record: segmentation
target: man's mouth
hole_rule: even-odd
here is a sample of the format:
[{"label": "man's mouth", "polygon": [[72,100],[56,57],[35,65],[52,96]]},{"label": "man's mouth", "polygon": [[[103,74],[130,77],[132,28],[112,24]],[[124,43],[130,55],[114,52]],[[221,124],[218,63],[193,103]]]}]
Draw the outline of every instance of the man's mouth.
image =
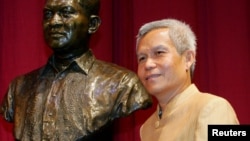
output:
[{"label": "man's mouth", "polygon": [[50,35],[50,37],[57,38],[64,37],[65,35],[63,33],[59,32],[52,32],[48,35]]},{"label": "man's mouth", "polygon": [[156,78],[160,76],[160,74],[150,74],[152,75],[148,75],[146,78],[146,80],[148,80]]}]

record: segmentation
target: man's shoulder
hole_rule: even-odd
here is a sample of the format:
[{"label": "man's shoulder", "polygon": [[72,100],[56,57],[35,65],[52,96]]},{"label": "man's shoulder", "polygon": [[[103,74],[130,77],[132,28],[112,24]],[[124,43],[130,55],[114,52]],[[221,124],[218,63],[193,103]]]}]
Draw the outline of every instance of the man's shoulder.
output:
[{"label": "man's shoulder", "polygon": [[227,100],[221,96],[209,93],[200,93],[200,94],[195,96],[200,97],[197,99],[209,102],[215,101],[220,102],[226,102]]},{"label": "man's shoulder", "polygon": [[44,66],[38,68],[36,68],[32,70],[22,74],[16,76],[12,81],[18,81],[26,79],[32,79],[37,78],[38,75],[41,74],[44,69]]},{"label": "man's shoulder", "polygon": [[209,93],[201,93],[198,95],[196,95],[196,106],[201,108],[203,109],[205,108],[206,110],[216,108],[223,107],[227,108],[225,107],[231,107],[231,105],[229,101],[225,98],[221,96]]}]

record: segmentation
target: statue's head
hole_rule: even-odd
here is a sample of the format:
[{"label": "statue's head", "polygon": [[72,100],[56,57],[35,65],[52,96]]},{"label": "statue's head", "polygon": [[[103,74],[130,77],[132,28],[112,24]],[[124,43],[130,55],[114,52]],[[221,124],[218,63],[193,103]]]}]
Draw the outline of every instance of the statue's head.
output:
[{"label": "statue's head", "polygon": [[100,7],[100,0],[46,0],[43,13],[44,13],[43,20],[44,37],[47,44],[55,51],[66,51],[73,50],[77,48],[88,48],[89,38],[90,40],[90,35],[96,32],[101,22],[101,21],[98,15]]}]

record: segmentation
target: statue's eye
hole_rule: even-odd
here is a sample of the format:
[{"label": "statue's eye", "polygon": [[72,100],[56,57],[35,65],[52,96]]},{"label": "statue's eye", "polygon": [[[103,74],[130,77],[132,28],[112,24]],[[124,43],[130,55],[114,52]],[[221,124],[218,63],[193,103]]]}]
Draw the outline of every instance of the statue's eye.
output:
[{"label": "statue's eye", "polygon": [[44,19],[49,19],[53,16],[53,12],[49,10],[44,10],[43,13]]}]

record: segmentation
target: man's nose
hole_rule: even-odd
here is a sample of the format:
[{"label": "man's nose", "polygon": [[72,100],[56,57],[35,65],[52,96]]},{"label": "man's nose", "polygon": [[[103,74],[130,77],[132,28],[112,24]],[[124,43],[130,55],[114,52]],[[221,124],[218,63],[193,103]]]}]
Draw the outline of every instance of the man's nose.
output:
[{"label": "man's nose", "polygon": [[149,70],[156,67],[156,65],[155,61],[151,58],[147,58],[146,62],[145,63],[145,69],[148,70]]},{"label": "man's nose", "polygon": [[55,13],[51,19],[50,21],[50,25],[54,27],[55,26],[61,26],[62,24],[62,20],[61,16],[57,13]]}]

